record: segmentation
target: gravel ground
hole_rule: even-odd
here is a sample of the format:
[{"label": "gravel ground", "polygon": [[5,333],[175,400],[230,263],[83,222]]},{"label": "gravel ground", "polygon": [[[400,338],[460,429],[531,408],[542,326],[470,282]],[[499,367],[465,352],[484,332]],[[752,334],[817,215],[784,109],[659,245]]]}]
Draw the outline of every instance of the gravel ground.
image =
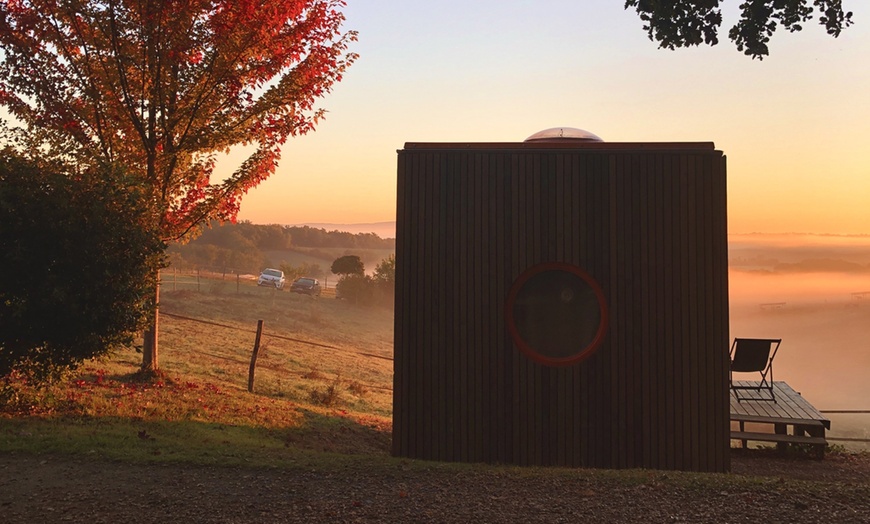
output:
[{"label": "gravel ground", "polygon": [[364,467],[340,471],[252,469],[171,464],[133,464],[57,456],[0,454],[0,523],[70,522],[111,523],[185,522],[196,523],[312,522],[553,522],[736,523],[741,522],[870,523],[870,455],[833,455],[820,461],[803,458],[784,458],[766,452],[738,451],[732,455],[732,474],[700,475],[646,471],[616,475],[611,472],[584,470],[551,470],[489,467],[415,466],[399,463],[373,471]]}]

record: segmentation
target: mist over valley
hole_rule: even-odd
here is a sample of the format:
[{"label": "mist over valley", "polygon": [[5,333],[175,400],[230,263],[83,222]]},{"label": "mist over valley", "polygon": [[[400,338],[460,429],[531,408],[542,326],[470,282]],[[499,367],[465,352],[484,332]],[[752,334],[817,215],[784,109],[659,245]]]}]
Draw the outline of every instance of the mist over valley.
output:
[{"label": "mist over valley", "polygon": [[[870,236],[806,235],[756,235],[732,235],[729,240],[730,337],[782,338],[782,344],[774,362],[775,380],[787,382],[820,410],[870,410],[870,246]],[[831,435],[870,439],[870,414],[831,415],[832,424]]]}]

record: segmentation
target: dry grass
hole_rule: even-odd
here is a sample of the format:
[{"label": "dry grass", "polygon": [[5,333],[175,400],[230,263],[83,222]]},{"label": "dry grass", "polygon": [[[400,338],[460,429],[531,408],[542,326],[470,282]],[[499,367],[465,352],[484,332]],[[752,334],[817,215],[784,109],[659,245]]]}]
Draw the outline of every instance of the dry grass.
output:
[{"label": "dry grass", "polygon": [[[63,383],[38,391],[23,383],[15,384],[21,399],[0,416],[0,450],[59,450],[77,453],[97,452],[116,458],[129,458],[207,461],[220,457],[249,462],[290,460],[299,453],[315,451],[384,455],[388,452],[392,394],[392,311],[359,308],[332,299],[318,299],[247,285],[242,292],[163,291],[161,299],[160,350],[161,377],[140,383],[134,376],[142,356],[131,349],[82,367]],[[247,392],[248,374],[258,319],[266,321],[255,373],[254,394]]]},{"label": "dry grass", "polygon": [[264,332],[257,364],[255,388],[258,394],[304,402],[317,382],[342,377],[340,389],[354,382],[370,388],[373,394],[366,397],[365,402],[355,401],[355,409],[387,416],[391,413],[392,353],[392,312],[384,309],[358,308],[344,302],[331,299],[313,299],[307,296],[250,286],[247,293],[216,296],[208,294],[195,296],[187,292],[164,293],[161,308],[165,313],[213,321],[221,326],[190,321],[164,315],[161,327],[161,365],[168,370],[182,369],[203,376],[219,376],[240,386],[246,386],[257,321],[264,320]]}]

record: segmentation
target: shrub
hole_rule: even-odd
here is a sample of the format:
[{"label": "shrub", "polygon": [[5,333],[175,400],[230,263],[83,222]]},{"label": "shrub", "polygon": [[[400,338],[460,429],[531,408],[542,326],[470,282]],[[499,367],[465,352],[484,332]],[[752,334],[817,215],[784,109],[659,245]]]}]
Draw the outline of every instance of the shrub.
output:
[{"label": "shrub", "polygon": [[313,369],[309,371],[302,374],[302,377],[309,380],[321,380],[325,379],[325,375],[317,369]]},{"label": "shrub", "polygon": [[0,266],[0,324],[0,377],[18,368],[34,380],[52,380],[61,370],[74,367],[80,362],[106,353],[116,346],[132,343],[134,333],[143,329],[150,313],[148,299],[152,294],[156,274],[163,261],[164,245],[152,224],[147,198],[136,187],[128,186],[123,172],[107,169],[93,173],[73,173],[61,168],[46,168],[4,150],[0,155]]},{"label": "shrub", "polygon": [[357,381],[352,381],[348,386],[348,390],[354,395],[358,397],[364,397],[368,392],[368,388],[363,384]]},{"label": "shrub", "polygon": [[375,305],[392,307],[394,303],[395,273],[395,255],[391,255],[387,258],[382,260],[377,266],[372,277],[361,274],[348,274],[342,277],[336,287],[338,295],[356,304]]},{"label": "shrub", "polygon": [[343,277],[336,286],[336,291],[339,296],[355,304],[367,304],[373,302],[373,285],[371,279],[365,275],[352,274]]},{"label": "shrub", "polygon": [[334,407],[340,404],[342,400],[339,388],[340,382],[337,377],[336,380],[323,388],[316,388],[311,390],[309,394],[309,399],[312,404],[328,407]]}]

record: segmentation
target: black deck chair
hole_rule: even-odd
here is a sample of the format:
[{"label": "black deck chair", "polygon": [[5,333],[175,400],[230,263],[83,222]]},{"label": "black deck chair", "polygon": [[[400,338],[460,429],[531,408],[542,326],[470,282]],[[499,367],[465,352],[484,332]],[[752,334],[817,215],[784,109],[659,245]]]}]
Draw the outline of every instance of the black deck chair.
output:
[{"label": "black deck chair", "polygon": [[[730,373],[730,387],[738,401],[747,400],[755,400],[776,401],[773,389],[773,370],[771,366],[782,339],[735,338],[730,351],[731,360]],[[757,385],[734,385],[734,372],[743,373],[759,372],[761,379]],[[742,390],[751,390],[760,394],[751,396],[741,395]],[[762,391],[766,392],[770,396],[762,395]]]}]

